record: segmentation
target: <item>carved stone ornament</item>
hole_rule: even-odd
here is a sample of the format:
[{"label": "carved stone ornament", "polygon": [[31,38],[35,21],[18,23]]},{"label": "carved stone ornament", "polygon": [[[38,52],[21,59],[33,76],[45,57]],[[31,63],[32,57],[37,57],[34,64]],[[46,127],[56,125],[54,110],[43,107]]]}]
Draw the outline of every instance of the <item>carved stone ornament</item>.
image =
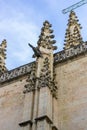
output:
[{"label": "carved stone ornament", "polygon": [[54,63],[62,62],[72,58],[76,57],[80,55],[83,55],[87,53],[87,42],[83,42],[83,43],[75,47],[70,48],[66,50],[61,51],[55,54],[54,55]]},{"label": "carved stone ornament", "polygon": [[55,73],[53,79],[51,77],[50,64],[49,59],[47,56],[44,60],[43,65],[43,67],[40,74],[39,83],[38,85],[40,86],[38,86],[39,88],[44,87],[49,87],[50,90],[53,96],[57,98],[57,86],[55,84]]},{"label": "carved stone ornament", "polygon": [[[52,45],[57,41],[53,40],[54,36],[55,35],[52,35],[53,30],[50,29],[50,28],[52,25],[47,21],[46,20],[43,24],[43,26],[41,30],[41,36],[40,34],[39,39],[37,43],[38,45],[39,46],[35,47],[30,44],[29,45],[33,50],[36,57],[37,57],[36,62],[36,66],[32,66],[32,69],[30,73],[29,74],[27,81],[28,82],[25,86],[24,94],[25,93],[38,89],[41,89],[43,87],[48,87],[50,90],[53,96],[57,98],[57,86],[55,85],[55,81],[54,79],[56,78],[52,78],[53,72],[50,71],[53,71],[50,66],[53,66],[53,61],[50,62],[52,63],[48,62],[53,59],[53,55],[52,51],[56,49],[56,48],[57,47]],[[38,69],[39,66],[41,67],[41,70]],[[38,80],[36,83],[37,78]],[[39,58],[41,59],[38,59]],[[38,70],[38,73],[37,71]]]},{"label": "carved stone ornament", "polygon": [[5,39],[4,39],[0,45],[0,76],[2,74],[7,70],[5,65],[6,53],[5,54],[6,51],[7,43]]},{"label": "carved stone ornament", "polygon": [[38,57],[43,57],[41,51],[40,52],[39,47],[35,47],[29,43],[28,45],[31,47],[34,53],[32,57],[35,58],[35,57],[40,58]]},{"label": "carved stone ornament", "polygon": [[32,69],[33,64],[35,64],[35,62],[34,62],[27,64],[19,67],[10,71],[8,71],[4,73],[0,76],[0,83],[11,81],[13,79],[15,79],[26,74],[30,74],[30,73]]},{"label": "carved stone ornament", "polygon": [[52,25],[47,21],[46,20],[43,24],[43,26],[41,30],[41,34],[40,34],[38,42],[37,41],[38,47],[42,47],[48,49],[56,50],[58,48],[55,46],[52,45],[56,43],[56,41],[52,39],[55,37],[52,33],[53,33],[53,30],[51,29]]},{"label": "carved stone ornament", "polygon": [[72,47],[74,47],[82,43],[83,42],[82,37],[80,31],[81,27],[82,28],[80,24],[77,22],[80,20],[78,20],[76,15],[74,11],[71,11],[69,17],[68,24],[68,28],[66,30],[65,37],[65,41],[64,39],[65,43],[64,45],[65,45],[64,49],[68,49]]},{"label": "carved stone ornament", "polygon": [[36,64],[34,64],[36,63],[32,64],[31,70],[26,81],[28,83],[24,86],[25,88],[24,93],[25,93],[35,90],[36,80]]}]

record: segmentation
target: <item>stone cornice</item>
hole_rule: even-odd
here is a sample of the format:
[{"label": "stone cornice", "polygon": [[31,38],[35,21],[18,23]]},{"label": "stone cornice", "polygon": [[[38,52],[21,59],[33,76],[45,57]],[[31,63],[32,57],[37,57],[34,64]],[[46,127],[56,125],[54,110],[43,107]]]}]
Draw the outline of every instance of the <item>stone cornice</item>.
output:
[{"label": "stone cornice", "polygon": [[[87,52],[87,42],[83,42],[85,43],[79,45],[75,47],[69,48],[71,49],[64,50],[60,52],[54,54],[54,64],[57,64],[65,61],[76,57],[80,55],[86,54]],[[6,72],[0,76],[0,83],[1,83],[12,80],[13,79],[15,79],[19,77],[27,74],[31,71],[32,67],[32,65],[36,62],[31,62],[31,63],[21,66],[12,70]]]}]

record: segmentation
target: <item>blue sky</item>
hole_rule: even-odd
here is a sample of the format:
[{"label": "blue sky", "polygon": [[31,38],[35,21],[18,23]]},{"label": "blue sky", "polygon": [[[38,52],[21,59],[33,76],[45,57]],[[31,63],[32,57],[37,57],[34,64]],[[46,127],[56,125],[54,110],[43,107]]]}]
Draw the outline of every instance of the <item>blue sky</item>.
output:
[{"label": "blue sky", "polygon": [[[65,14],[65,15],[61,13],[62,9],[63,9],[73,4],[78,2],[80,0],[66,0],[68,1],[62,0],[0,0],[0,42],[4,39],[8,40],[7,41],[7,54],[6,65],[9,70],[30,62],[34,60],[32,57],[33,52],[32,51],[30,47],[29,49],[28,43],[30,43],[36,46],[38,40],[38,36],[40,35],[41,28],[43,24],[44,21],[47,20],[52,24],[52,29],[54,30],[55,40],[57,41],[56,45],[58,46],[58,51],[62,50],[64,42],[65,32],[67,25],[69,13]],[[75,10],[75,11],[83,28],[81,32],[84,40],[85,42],[87,39],[87,4],[86,4]]]}]

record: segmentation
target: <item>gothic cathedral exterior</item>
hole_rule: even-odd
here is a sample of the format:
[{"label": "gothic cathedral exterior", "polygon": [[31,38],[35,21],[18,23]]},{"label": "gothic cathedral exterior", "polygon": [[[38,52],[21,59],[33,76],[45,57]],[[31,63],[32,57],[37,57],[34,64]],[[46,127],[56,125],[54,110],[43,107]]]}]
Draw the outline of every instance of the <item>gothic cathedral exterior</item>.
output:
[{"label": "gothic cathedral exterior", "polygon": [[87,42],[84,42],[81,36],[80,29],[81,31],[81,26],[78,22],[78,19],[75,12],[71,11],[69,16],[68,25],[65,35],[65,42],[63,50],[54,54],[53,51],[57,49],[55,45],[56,41],[54,39],[53,30],[51,29],[52,25],[47,21],[44,22],[41,31],[41,33],[37,42],[37,48],[30,45],[34,52],[33,57],[37,58],[34,62],[24,65],[12,70],[8,71],[5,64],[6,52],[5,54],[7,42],[4,39],[0,45],[0,130],[87,130]]}]

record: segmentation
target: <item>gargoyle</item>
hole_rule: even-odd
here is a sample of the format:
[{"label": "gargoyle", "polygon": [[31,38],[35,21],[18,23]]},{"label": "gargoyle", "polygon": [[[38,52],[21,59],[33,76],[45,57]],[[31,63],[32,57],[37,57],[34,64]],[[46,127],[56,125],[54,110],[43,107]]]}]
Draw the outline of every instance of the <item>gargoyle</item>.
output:
[{"label": "gargoyle", "polygon": [[32,46],[29,42],[28,44],[32,49],[34,52],[33,58],[34,57],[39,57],[37,58],[42,57],[43,57],[41,52],[38,47],[36,47]]}]

